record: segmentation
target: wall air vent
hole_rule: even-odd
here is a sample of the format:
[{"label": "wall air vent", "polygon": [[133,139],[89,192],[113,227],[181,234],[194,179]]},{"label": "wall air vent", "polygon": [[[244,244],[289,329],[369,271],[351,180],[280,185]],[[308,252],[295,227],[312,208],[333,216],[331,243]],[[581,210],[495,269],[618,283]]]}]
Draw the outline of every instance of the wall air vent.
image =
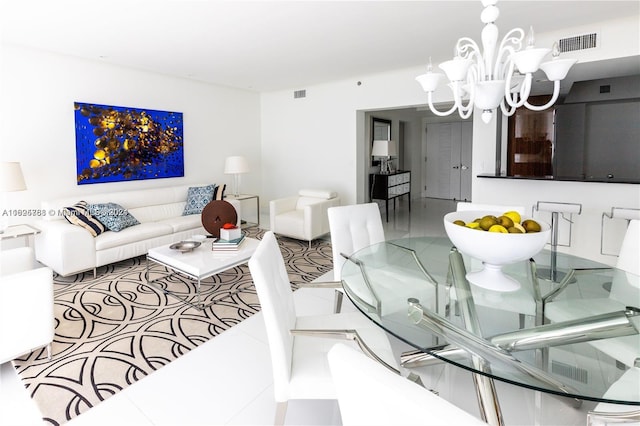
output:
[{"label": "wall air vent", "polygon": [[587,34],[564,38],[558,41],[558,45],[561,52],[568,52],[572,51],[589,49],[597,47],[599,37],[598,33],[591,33]]},{"label": "wall air vent", "polygon": [[303,98],[307,97],[306,96],[306,90],[297,90],[295,91],[294,92],[294,99]]},{"label": "wall air vent", "polygon": [[551,369],[552,373],[561,375],[582,383],[588,384],[588,371],[584,369],[561,362],[556,360],[552,360]]}]

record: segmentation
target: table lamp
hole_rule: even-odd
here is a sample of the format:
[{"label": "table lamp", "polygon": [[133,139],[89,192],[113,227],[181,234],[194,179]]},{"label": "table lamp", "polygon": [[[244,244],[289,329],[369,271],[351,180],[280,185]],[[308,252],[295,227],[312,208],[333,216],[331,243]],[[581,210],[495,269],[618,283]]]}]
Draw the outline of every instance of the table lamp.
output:
[{"label": "table lamp", "polygon": [[247,160],[242,156],[232,156],[226,158],[225,162],[224,173],[227,174],[234,174],[234,179],[233,192],[236,197],[239,195],[239,188],[240,174],[247,173],[249,172],[249,166]]},{"label": "table lamp", "polygon": [[[5,201],[5,197],[4,193],[9,192],[22,191],[27,189],[21,167],[19,162],[0,162],[0,191],[2,194],[2,204],[4,207]],[[0,220],[0,233],[3,233],[7,226],[6,220]]]},{"label": "table lamp", "polygon": [[389,160],[391,156],[397,155],[396,143],[392,140],[374,140],[372,149],[371,154],[374,157],[381,157],[381,163],[380,174],[387,174],[390,172],[389,165]]}]

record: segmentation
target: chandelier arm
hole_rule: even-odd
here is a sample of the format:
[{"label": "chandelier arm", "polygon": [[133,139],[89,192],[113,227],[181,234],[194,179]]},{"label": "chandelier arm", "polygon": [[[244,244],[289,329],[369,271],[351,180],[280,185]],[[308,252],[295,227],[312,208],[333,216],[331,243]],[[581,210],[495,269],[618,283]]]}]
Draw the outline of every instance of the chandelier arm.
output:
[{"label": "chandelier arm", "polygon": [[[499,46],[498,53],[496,56],[496,60],[494,68],[496,78],[499,78],[504,75],[502,66],[503,62],[502,60],[506,53],[507,57],[504,61],[505,66],[508,62],[512,63],[512,56],[522,48],[522,42],[525,36],[524,31],[520,28],[514,28],[503,37]],[[510,70],[510,74],[512,74],[513,70]]]},{"label": "chandelier arm", "polygon": [[[527,73],[523,82],[520,91],[520,100],[516,102],[509,96],[505,97],[509,106],[515,108],[521,107],[521,106],[525,105],[531,90],[532,78],[532,73]],[[510,84],[511,74],[510,72],[509,79]],[[507,90],[507,86],[505,86],[505,91]]]},{"label": "chandelier arm", "polygon": [[504,99],[503,100],[500,105],[502,113],[506,116],[508,117],[512,116],[515,112],[517,108],[513,107],[510,107],[510,109],[507,109]]},{"label": "chandelier arm", "polygon": [[[522,42],[525,36],[524,30],[520,28],[514,28],[507,33],[502,39],[499,47],[499,51],[510,48],[513,51],[521,50],[522,46]],[[518,35],[511,35],[514,33],[518,33]],[[514,46],[507,46],[508,43]]]},{"label": "chandelier arm", "polygon": [[558,98],[560,89],[560,82],[561,81],[558,80],[554,81],[554,91],[552,97],[549,102],[544,105],[538,106],[529,104],[528,102],[525,102],[525,106],[529,109],[535,111],[541,111],[546,109],[552,106]]},{"label": "chandelier arm", "polygon": [[[463,37],[458,40],[456,47],[457,51],[461,58],[472,60],[474,61],[474,65],[478,66],[480,68],[478,71],[480,76],[484,76],[485,72],[485,67],[481,51],[477,43],[472,39],[467,37]],[[484,77],[479,77],[482,79]]]},{"label": "chandelier arm", "polygon": [[[511,84],[512,78],[514,73],[515,65],[510,56],[507,59],[505,64],[508,64],[508,69],[504,76],[505,82],[505,98],[510,107],[514,108],[513,107],[517,102],[517,94],[511,92]],[[503,99],[502,104],[505,100]]]},{"label": "chandelier arm", "polygon": [[509,69],[508,74],[513,74],[515,66],[509,66],[513,64],[512,56],[515,52],[514,48],[510,46],[503,47],[502,44],[500,48],[496,57],[496,62],[494,68],[495,72],[494,73],[496,79],[506,79],[505,69]]},{"label": "chandelier arm", "polygon": [[454,104],[450,109],[445,112],[440,112],[442,111],[437,110],[433,103],[432,98],[432,92],[428,92],[428,104],[430,108],[431,112],[433,112],[435,115],[443,117],[449,115],[455,111],[457,107],[457,105],[454,101]]}]

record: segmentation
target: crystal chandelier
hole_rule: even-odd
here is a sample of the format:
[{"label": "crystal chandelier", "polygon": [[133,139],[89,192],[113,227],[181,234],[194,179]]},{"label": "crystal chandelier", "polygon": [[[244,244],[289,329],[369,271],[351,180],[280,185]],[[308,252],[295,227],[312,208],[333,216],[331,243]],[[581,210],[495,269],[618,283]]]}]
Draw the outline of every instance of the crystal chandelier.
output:
[{"label": "crystal chandelier", "polygon": [[[454,58],[439,65],[449,80],[454,99],[454,105],[447,111],[438,111],[433,104],[432,96],[443,74],[433,72],[430,59],[426,73],[416,78],[428,95],[428,103],[432,112],[439,116],[449,115],[457,110],[463,119],[470,117],[475,106],[482,111],[482,120],[486,123],[490,122],[494,110],[500,107],[504,115],[511,116],[518,107],[524,106],[531,110],[540,111],[548,108],[555,103],[559,94],[561,80],[565,78],[576,59],[560,59],[557,43],[553,44],[553,49],[543,48],[535,48],[532,28],[526,38],[527,46],[522,48],[526,33],[520,28],[511,29],[501,41],[497,51],[498,29],[494,23],[499,15],[497,0],[481,0],[484,8],[481,14],[481,20],[485,25],[481,33],[482,51],[474,40],[466,37],[460,38],[456,44]],[[541,68],[549,80],[554,82],[554,91],[549,103],[540,106],[531,105],[528,100],[532,84],[532,74]],[[544,58],[552,50],[552,60],[542,63]],[[466,105],[462,99],[468,99]]]}]

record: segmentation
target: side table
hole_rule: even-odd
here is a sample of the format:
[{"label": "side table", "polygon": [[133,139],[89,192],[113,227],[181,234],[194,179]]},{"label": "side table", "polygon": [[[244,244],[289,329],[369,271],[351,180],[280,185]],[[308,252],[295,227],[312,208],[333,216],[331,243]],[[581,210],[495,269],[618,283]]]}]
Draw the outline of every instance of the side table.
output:
[{"label": "side table", "polygon": [[[255,205],[256,209],[256,216],[255,222],[251,222],[247,221],[240,217],[241,222],[241,226],[246,228],[259,226],[260,222],[260,211],[259,196],[252,194],[241,194],[237,195],[229,194],[225,195],[225,199],[231,199],[236,200],[242,202],[248,200],[255,199],[256,203]],[[242,208],[240,212],[245,212],[244,208]]]},{"label": "side table", "polygon": [[38,229],[30,225],[26,224],[20,224],[16,225],[8,226],[0,235],[0,240],[7,240],[13,238],[25,237],[25,246],[30,246],[29,239],[30,237],[40,233],[40,229]]}]

